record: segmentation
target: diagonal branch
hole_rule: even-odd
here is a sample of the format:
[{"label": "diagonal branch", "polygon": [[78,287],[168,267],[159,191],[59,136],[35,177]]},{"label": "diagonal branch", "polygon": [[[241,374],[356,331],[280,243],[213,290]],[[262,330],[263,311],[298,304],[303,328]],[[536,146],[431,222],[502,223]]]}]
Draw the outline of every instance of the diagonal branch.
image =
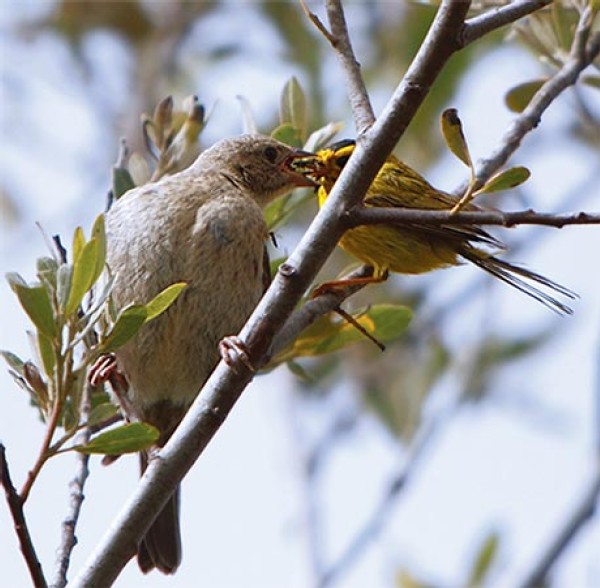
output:
[{"label": "diagonal branch", "polygon": [[543,84],[523,111],[515,118],[496,149],[489,157],[478,162],[477,179],[484,182],[492,176],[501,166],[505,164],[513,153],[517,150],[525,136],[539,125],[542,115],[555,99],[567,88],[575,84],[581,73],[600,53],[600,30],[591,34],[594,14],[589,5],[582,13],[579,20],[569,58],[559,70]]},{"label": "diagonal branch", "polygon": [[23,502],[12,482],[10,474],[4,445],[0,444],[0,483],[4,489],[8,505],[19,541],[21,549],[34,585],[37,588],[46,588],[47,584],[29,532],[23,509]]},{"label": "diagonal branch", "polygon": [[360,64],[355,57],[347,27],[343,8],[341,0],[327,0],[326,7],[332,35],[335,42],[334,47],[338,55],[339,60],[345,74],[347,93],[353,113],[358,136],[364,134],[374,123],[375,117],[366,86],[361,73]]}]

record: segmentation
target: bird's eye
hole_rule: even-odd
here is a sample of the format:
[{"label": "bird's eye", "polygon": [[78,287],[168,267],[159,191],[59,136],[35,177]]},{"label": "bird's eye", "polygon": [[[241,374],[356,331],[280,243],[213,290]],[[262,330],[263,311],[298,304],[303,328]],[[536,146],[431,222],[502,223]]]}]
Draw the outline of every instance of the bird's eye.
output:
[{"label": "bird's eye", "polygon": [[343,168],[348,161],[350,157],[350,155],[344,155],[337,158],[336,157],[336,162],[340,169]]},{"label": "bird's eye", "polygon": [[264,155],[266,159],[273,163],[276,161],[278,154],[277,150],[275,147],[269,146],[264,149]]}]

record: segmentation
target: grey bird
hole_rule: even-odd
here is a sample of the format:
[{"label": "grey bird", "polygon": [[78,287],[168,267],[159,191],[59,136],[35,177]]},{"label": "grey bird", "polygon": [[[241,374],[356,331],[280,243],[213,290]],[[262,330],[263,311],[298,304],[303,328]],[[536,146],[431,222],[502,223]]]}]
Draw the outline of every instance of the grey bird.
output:
[{"label": "grey bird", "polygon": [[[177,300],[162,315],[145,325],[134,338],[116,353],[117,368],[127,380],[126,403],[134,417],[157,427],[161,434],[158,445],[162,446],[169,438],[220,359],[219,346],[224,337],[238,333],[264,292],[269,259],[265,257],[265,243],[269,233],[261,209],[271,201],[290,192],[294,187],[310,185],[310,181],[290,168],[293,159],[306,155],[270,138],[256,135],[246,135],[221,141],[202,153],[190,167],[176,174],[131,190],[117,201],[106,215],[108,251],[107,260],[111,272],[116,276],[113,297],[118,309],[130,303],[146,303],[170,284],[183,281],[188,285]],[[154,521],[138,548],[138,563],[144,573],[154,568],[168,574],[175,572],[181,561],[178,489]],[[148,455],[142,454],[142,473],[147,465]]]}]

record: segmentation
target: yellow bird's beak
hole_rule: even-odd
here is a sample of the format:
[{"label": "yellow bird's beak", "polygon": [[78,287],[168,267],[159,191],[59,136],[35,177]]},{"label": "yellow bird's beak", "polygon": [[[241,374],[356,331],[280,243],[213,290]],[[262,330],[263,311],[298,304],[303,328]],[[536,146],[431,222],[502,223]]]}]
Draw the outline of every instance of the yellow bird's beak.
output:
[{"label": "yellow bird's beak", "polygon": [[283,162],[283,169],[289,174],[298,179],[300,186],[318,187],[320,184],[319,179],[323,174],[325,168],[323,160],[319,155],[300,150],[297,150]]}]

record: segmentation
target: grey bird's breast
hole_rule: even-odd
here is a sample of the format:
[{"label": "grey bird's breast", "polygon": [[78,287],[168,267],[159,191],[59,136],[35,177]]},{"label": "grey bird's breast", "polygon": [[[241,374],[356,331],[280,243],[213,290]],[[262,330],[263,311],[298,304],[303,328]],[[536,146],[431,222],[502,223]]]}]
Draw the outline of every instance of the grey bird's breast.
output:
[{"label": "grey bird's breast", "polygon": [[117,353],[118,365],[130,382],[130,401],[144,415],[144,408],[168,399],[174,404],[185,406],[193,400],[219,359],[218,344],[223,337],[238,332],[261,297],[263,290],[263,250],[267,232],[261,209],[250,197],[231,191],[206,193],[189,188],[182,192],[168,178],[157,184],[133,191],[123,196],[107,215],[108,264],[116,279],[113,296],[118,308],[131,303],[146,303],[163,289],[176,282],[183,281],[188,285],[176,302],[162,315],[144,326],[135,338]]}]

